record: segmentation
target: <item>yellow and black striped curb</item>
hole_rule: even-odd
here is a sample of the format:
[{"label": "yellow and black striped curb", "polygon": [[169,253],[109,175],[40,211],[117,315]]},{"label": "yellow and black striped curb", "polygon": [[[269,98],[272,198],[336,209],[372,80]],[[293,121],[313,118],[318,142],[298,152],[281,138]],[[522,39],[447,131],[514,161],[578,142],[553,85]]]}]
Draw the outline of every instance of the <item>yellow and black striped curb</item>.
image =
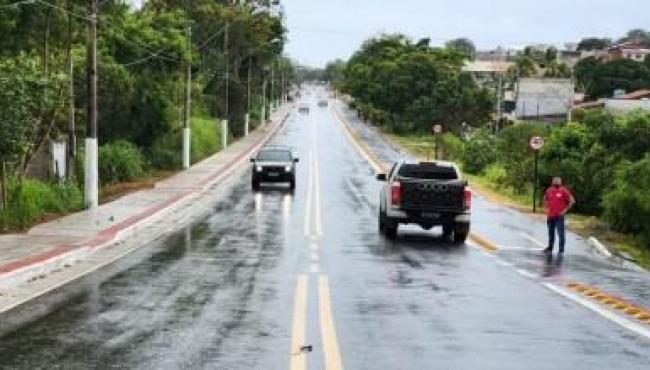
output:
[{"label": "yellow and black striped curb", "polygon": [[610,307],[616,310],[634,318],[646,324],[650,325],[650,310],[634,304],[594,287],[585,284],[574,282],[566,282],[566,287],[590,299],[597,301],[602,304]]}]

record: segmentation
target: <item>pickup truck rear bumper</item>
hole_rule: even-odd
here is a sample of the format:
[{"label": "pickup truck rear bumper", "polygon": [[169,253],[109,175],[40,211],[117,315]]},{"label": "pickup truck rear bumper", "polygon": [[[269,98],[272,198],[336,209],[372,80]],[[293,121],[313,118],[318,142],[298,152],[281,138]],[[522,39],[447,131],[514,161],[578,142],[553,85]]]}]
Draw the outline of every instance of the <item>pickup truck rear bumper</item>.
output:
[{"label": "pickup truck rear bumper", "polygon": [[407,224],[411,223],[416,224],[434,226],[455,223],[471,223],[471,213],[467,212],[461,213],[426,211],[406,211],[388,208],[386,214],[386,216],[396,223]]}]

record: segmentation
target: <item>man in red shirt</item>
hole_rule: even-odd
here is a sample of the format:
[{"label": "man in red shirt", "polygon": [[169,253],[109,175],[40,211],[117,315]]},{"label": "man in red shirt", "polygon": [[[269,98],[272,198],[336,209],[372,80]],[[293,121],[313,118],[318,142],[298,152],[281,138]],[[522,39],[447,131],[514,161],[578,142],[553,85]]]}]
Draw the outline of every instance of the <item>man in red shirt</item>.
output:
[{"label": "man in red shirt", "polygon": [[543,251],[547,254],[551,254],[554,247],[555,235],[556,229],[559,237],[559,253],[563,255],[565,244],[565,215],[575,204],[575,199],[569,190],[562,185],[562,179],[559,177],[554,177],[552,181],[552,186],[547,189],[544,196],[544,203],[547,210],[547,221],[549,237],[548,247]]}]

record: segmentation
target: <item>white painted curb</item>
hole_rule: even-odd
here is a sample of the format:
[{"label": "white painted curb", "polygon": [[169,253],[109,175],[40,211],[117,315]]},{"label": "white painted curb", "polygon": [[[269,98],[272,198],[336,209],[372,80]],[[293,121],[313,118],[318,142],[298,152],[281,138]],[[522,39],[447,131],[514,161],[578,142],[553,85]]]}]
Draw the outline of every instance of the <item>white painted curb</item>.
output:
[{"label": "white painted curb", "polygon": [[588,244],[602,254],[609,258],[613,256],[609,249],[602,244],[599,240],[592,236],[588,238]]}]

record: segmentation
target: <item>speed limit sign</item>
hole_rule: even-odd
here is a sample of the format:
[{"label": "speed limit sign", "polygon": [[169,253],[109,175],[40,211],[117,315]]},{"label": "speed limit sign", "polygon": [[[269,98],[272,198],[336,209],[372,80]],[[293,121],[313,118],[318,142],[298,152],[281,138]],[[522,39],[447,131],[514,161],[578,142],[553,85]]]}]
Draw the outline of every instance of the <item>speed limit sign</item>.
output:
[{"label": "speed limit sign", "polygon": [[538,151],[543,148],[544,144],[544,138],[541,136],[532,136],[529,143],[532,150]]}]

